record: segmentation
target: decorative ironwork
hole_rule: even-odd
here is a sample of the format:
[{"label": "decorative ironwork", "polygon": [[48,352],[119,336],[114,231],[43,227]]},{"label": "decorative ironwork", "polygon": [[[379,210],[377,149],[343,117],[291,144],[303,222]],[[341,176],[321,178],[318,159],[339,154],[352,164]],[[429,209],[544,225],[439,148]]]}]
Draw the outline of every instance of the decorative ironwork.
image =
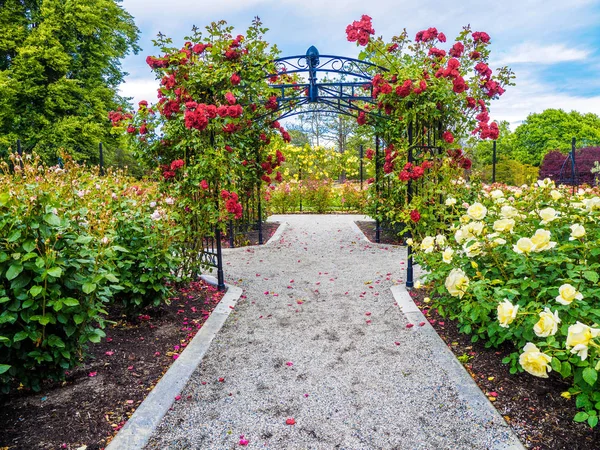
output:
[{"label": "decorative ironwork", "polygon": [[[265,78],[278,79],[283,76],[296,74],[304,77],[299,83],[274,83],[270,86],[279,91],[278,100],[278,108],[275,112],[277,119],[281,119],[304,113],[319,112],[352,115],[364,110],[355,103],[362,102],[373,103],[373,87],[371,83],[373,76],[377,73],[387,72],[387,69],[358,59],[332,55],[320,55],[315,46],[311,46],[304,55],[299,55],[280,58],[273,61],[275,65],[275,73],[266,74]],[[330,74],[340,78],[333,81],[327,78]]]}]

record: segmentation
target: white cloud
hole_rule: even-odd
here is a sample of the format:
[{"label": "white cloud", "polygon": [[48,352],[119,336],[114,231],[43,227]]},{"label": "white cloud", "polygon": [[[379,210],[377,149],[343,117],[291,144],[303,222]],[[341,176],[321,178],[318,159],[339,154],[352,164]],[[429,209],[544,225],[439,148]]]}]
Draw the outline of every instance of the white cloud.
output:
[{"label": "white cloud", "polygon": [[134,105],[137,105],[141,100],[145,100],[151,103],[157,103],[157,91],[159,87],[159,82],[151,77],[147,78],[129,78],[119,88],[120,95],[124,97],[131,97]]},{"label": "white cloud", "polygon": [[553,64],[563,62],[586,60],[590,56],[591,52],[587,50],[572,48],[564,44],[542,45],[530,42],[525,42],[511,49],[510,51],[500,54],[499,58],[498,65],[507,65],[519,63]]}]

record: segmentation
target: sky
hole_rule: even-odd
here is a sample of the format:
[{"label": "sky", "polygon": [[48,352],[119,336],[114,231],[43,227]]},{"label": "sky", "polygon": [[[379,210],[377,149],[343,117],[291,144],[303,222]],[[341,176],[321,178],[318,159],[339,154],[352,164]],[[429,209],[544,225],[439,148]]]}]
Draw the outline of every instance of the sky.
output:
[{"label": "sky", "polygon": [[600,0],[508,0],[483,2],[479,0],[232,0],[170,0],[166,2],[153,0],[123,0],[122,5],[134,18],[141,33],[139,54],[126,57],[122,67],[129,74],[121,88],[121,93],[137,102],[144,99],[155,103],[158,84],[145,62],[146,56],[159,54],[151,42],[159,32],[171,37],[175,45],[182,45],[194,25],[202,28],[213,21],[224,19],[242,35],[254,16],[259,16],[268,29],[266,40],[277,45],[282,56],[303,55],[312,44],[322,53],[356,57],[358,50],[354,43],[346,42],[345,27],[363,14],[371,15],[377,36],[382,35],[386,41],[406,28],[412,38],[420,30],[434,26],[448,36],[447,49],[464,25],[470,24],[473,30],[486,32],[492,37],[490,66],[494,68],[507,65],[516,73],[516,86],[510,87],[501,99],[492,103],[491,116],[493,120],[508,120],[513,129],[530,114],[552,108],[600,114]]}]

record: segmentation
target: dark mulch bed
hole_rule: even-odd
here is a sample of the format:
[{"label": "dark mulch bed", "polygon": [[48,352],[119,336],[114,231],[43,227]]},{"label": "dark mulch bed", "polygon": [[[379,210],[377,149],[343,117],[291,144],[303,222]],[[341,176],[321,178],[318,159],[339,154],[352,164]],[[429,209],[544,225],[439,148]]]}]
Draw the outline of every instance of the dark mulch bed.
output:
[{"label": "dark mulch bed", "polygon": [[[384,244],[395,245],[404,245],[403,240],[399,238],[396,232],[390,229],[382,228],[380,231],[380,243]],[[355,221],[356,225],[360,228],[363,233],[371,242],[376,243],[376,227],[374,221]]]},{"label": "dark mulch bed", "polygon": [[[258,230],[249,230],[248,232],[241,234],[236,234],[234,242],[234,246],[239,247],[259,245],[259,235]],[[263,222],[262,226],[263,244],[267,242],[275,233],[281,223],[275,222]],[[230,248],[229,236],[226,234],[222,240],[222,248]]]},{"label": "dark mulch bed", "polygon": [[585,424],[572,422],[572,418],[578,412],[574,398],[569,400],[561,397],[561,393],[567,390],[569,385],[551,373],[548,379],[537,378],[526,373],[510,374],[508,365],[502,364],[501,360],[513,351],[508,345],[499,349],[486,349],[482,342],[472,343],[470,336],[458,332],[458,327],[455,322],[441,316],[422,301],[427,295],[425,289],[410,292],[416,304],[425,314],[436,331],[463,364],[482,390],[509,424],[527,448],[538,450],[596,450],[600,448],[600,429],[592,430]]},{"label": "dark mulch bed", "polygon": [[74,449],[87,444],[87,450],[103,449],[162,376],[209,316],[223,294],[204,282],[194,282],[178,291],[177,297],[173,298],[171,304],[149,309],[132,322],[125,321],[120,311],[110,311],[110,319],[118,323],[105,329],[107,336],[100,344],[89,347],[90,356],[81,367],[69,373],[64,383],[48,383],[40,393],[22,391],[0,397],[0,448],[13,450],[52,449]]}]

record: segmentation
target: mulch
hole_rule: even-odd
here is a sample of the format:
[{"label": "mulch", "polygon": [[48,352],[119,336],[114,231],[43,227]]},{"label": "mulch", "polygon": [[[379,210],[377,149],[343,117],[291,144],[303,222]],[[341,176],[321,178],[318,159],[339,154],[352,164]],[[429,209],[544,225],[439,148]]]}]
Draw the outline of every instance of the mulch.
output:
[{"label": "mulch", "polygon": [[[380,232],[380,243],[384,244],[393,245],[404,245],[403,240],[397,236],[399,235],[395,231],[381,227]],[[355,221],[356,225],[360,228],[363,233],[371,242],[376,243],[376,227],[374,221]]]},{"label": "mulch", "polygon": [[527,373],[509,374],[509,366],[500,361],[515,350],[508,345],[498,349],[486,349],[483,342],[472,343],[470,336],[459,333],[456,322],[440,316],[435,309],[431,309],[423,300],[428,294],[424,289],[411,291],[414,301],[428,319],[436,331],[471,375],[476,382],[527,448],[538,450],[596,450],[600,448],[600,429],[593,430],[583,423],[576,423],[571,419],[578,411],[575,405],[575,399],[566,399],[560,396],[570,386],[552,372],[548,379],[537,378]]},{"label": "mulch", "polygon": [[39,393],[21,390],[9,395],[0,395],[0,450],[77,449],[83,446],[89,450],[103,449],[124,424],[204,323],[224,294],[212,286],[201,281],[192,283],[179,289],[170,304],[148,309],[136,319],[128,321],[119,309],[109,310],[109,319],[116,323],[105,328],[107,336],[101,343],[90,346],[88,356],[81,367],[67,373],[66,381],[59,383],[47,383]]},{"label": "mulch", "polygon": [[[252,246],[259,245],[259,235],[258,230],[251,230],[245,233],[236,235],[234,242],[235,247]],[[267,242],[275,233],[279,227],[280,223],[276,222],[263,222],[262,226],[263,244]],[[230,248],[229,236],[225,235],[222,240],[222,248]]]}]

